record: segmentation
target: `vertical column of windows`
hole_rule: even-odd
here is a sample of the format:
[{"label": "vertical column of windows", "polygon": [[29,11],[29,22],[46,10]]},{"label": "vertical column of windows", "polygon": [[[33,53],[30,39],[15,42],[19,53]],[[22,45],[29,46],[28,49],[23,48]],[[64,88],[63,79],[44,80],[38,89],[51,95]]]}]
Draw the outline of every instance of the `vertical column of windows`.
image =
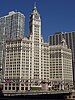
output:
[{"label": "vertical column of windows", "polygon": [[61,62],[62,64],[61,57],[61,49],[52,49],[50,52],[50,78],[53,78],[51,79],[56,78],[61,79],[61,74],[62,76],[61,72],[62,74],[61,70],[62,72],[62,67]]}]

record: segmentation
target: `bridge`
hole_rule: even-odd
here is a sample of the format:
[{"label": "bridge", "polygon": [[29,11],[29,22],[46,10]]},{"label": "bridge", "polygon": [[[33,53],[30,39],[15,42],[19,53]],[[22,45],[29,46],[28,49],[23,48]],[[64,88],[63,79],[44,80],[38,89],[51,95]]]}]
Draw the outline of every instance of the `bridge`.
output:
[{"label": "bridge", "polygon": [[[22,94],[25,95],[35,95],[48,94],[68,94],[72,92],[70,91],[27,91],[25,92],[21,92],[21,96]],[[16,93],[19,94],[19,92]]]},{"label": "bridge", "polygon": [[55,91],[51,90],[53,91],[41,90],[37,90],[35,91],[31,90],[29,91],[16,91],[18,92],[14,91],[10,91],[4,92],[4,91],[2,92],[6,95],[7,95],[11,96],[9,95],[14,96],[21,95],[25,96],[30,95],[45,95],[45,94],[49,95],[47,94],[52,95],[61,95],[59,94],[63,95],[61,94],[68,95],[72,93],[72,91],[70,91],[66,90],[68,91],[64,90],[66,91],[60,90]]}]

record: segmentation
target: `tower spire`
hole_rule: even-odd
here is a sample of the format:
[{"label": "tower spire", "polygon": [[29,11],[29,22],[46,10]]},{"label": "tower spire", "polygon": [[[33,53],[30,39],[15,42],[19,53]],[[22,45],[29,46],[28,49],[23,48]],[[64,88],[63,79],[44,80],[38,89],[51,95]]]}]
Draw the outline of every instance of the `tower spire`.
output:
[{"label": "tower spire", "polygon": [[34,4],[34,8],[36,8],[36,1]]},{"label": "tower spire", "polygon": [[37,10],[36,5],[36,1],[34,4],[33,13],[38,13]]},{"label": "tower spire", "polygon": [[36,1],[34,4],[34,10],[36,10]]}]

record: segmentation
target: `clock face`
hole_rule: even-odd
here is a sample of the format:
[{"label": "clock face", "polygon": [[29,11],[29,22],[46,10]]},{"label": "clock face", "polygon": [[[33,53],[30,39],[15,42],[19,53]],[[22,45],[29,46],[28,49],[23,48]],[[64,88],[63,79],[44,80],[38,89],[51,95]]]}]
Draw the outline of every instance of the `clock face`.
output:
[{"label": "clock face", "polygon": [[33,23],[38,24],[40,23],[36,21]]}]

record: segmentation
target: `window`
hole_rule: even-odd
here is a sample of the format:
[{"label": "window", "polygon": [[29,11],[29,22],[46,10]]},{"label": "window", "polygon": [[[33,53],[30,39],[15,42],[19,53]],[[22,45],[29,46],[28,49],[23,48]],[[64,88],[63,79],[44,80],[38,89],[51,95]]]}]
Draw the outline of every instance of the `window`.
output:
[{"label": "window", "polygon": [[75,96],[72,97],[75,98]]},{"label": "window", "polygon": [[5,90],[7,90],[7,87],[5,87]]},{"label": "window", "polygon": [[26,87],[26,90],[28,90],[28,87]]},{"label": "window", "polygon": [[16,91],[20,90],[19,89],[19,87],[16,87]]},{"label": "window", "polygon": [[9,90],[11,90],[11,87],[9,87]]},{"label": "window", "polygon": [[12,90],[15,90],[15,87],[12,87]]},{"label": "window", "polygon": [[21,90],[24,90],[24,87],[21,87]]}]

